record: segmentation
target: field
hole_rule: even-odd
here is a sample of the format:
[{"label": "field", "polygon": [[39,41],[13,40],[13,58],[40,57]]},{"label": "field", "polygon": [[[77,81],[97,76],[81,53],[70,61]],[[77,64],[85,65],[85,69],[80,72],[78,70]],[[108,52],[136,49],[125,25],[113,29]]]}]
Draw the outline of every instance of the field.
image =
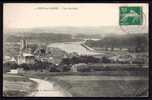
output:
[{"label": "field", "polygon": [[14,96],[17,97],[15,96],[19,97],[21,96],[25,96],[27,95],[33,91],[34,91],[35,87],[36,87],[36,83],[30,80],[26,77],[17,75],[8,74],[4,74],[3,77],[3,96],[10,96],[8,97],[12,96],[10,97]]},{"label": "field", "polygon": [[65,89],[75,97],[111,97],[123,97],[130,96],[128,97],[137,96],[147,96],[148,94],[148,82],[147,80],[134,77],[135,78],[127,77],[118,77],[96,76],[56,76],[58,77],[54,77],[51,79],[49,80],[53,80],[55,81],[61,86]]},{"label": "field", "polygon": [[34,73],[30,75],[29,73],[26,74],[27,76],[32,77],[39,78],[47,80],[51,82],[54,82],[66,91],[72,94],[73,97],[124,97],[128,96],[130,97],[139,96],[143,97],[148,96],[148,71],[145,70],[141,71],[122,71],[118,70],[120,71],[104,71],[96,73],[91,73],[87,72],[81,73],[68,73],[70,72],[62,73]]}]

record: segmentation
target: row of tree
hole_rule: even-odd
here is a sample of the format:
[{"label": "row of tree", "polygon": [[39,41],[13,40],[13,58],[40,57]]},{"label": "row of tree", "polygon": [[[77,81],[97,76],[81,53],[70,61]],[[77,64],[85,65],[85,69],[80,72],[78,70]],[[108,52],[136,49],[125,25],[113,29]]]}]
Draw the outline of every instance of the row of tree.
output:
[{"label": "row of tree", "polygon": [[27,71],[29,70],[40,71],[46,70],[52,72],[50,71],[54,72],[65,71],[69,71],[71,69],[72,65],[82,63],[99,63],[100,61],[101,60],[92,56],[80,56],[76,57],[68,58],[63,58],[61,62],[58,66],[54,64],[47,62],[36,61],[36,63],[32,64],[25,64],[27,63],[19,65],[13,62],[8,62],[3,64],[3,72],[7,72],[11,69],[22,68]]},{"label": "row of tree", "polygon": [[19,35],[11,35],[14,33],[10,34],[6,34],[8,35],[4,34],[7,35],[5,37],[5,41],[8,42],[20,42],[21,39],[29,40],[30,41],[31,40],[41,42],[47,43],[54,42],[59,42],[72,40],[72,36],[68,34],[53,33],[28,33],[22,34],[22,33]]},{"label": "row of tree", "polygon": [[10,69],[22,68],[26,71],[30,70],[39,71],[47,70],[48,71],[54,71],[55,72],[59,70],[56,69],[56,65],[52,64],[53,63],[43,62],[37,62],[33,64],[26,64],[26,63],[19,65],[15,63],[9,62],[5,63],[3,65],[3,71],[4,73],[10,71]]},{"label": "row of tree", "polygon": [[92,63],[99,63],[100,61],[101,60],[92,56],[79,56],[75,57],[75,56],[71,58],[63,58],[61,64],[62,66],[62,64],[71,65],[81,63],[87,63],[85,64]]},{"label": "row of tree", "polygon": [[100,40],[96,41],[91,41],[93,40],[86,41],[86,44],[91,47],[96,47],[105,48],[106,51],[108,49],[106,48],[111,48],[112,51],[115,48],[120,48],[121,51],[122,48],[126,48],[130,51],[140,52],[144,52],[148,50],[148,34],[128,34],[126,35],[111,35],[104,38]]}]

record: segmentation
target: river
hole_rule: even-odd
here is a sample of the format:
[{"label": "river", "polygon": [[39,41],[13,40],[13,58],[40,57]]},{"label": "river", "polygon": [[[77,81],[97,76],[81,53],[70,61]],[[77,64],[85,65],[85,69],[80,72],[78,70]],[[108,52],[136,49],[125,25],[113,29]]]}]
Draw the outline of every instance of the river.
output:
[{"label": "river", "polygon": [[80,55],[103,55],[103,53],[99,53],[93,49],[84,44],[85,43],[79,42],[65,42],[61,43],[54,43],[50,44],[46,47],[50,48],[54,47],[52,48],[58,48],[68,53],[73,53],[74,52]]}]

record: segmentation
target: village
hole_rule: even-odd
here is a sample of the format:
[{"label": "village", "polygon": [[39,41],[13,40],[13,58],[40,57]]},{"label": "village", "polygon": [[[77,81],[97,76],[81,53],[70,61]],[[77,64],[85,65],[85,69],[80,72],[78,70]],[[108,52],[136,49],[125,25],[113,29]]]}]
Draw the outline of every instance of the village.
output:
[{"label": "village", "polygon": [[[89,66],[102,66],[98,69],[102,69],[103,64],[108,67],[114,66],[118,66],[119,69],[120,65],[123,68],[122,66],[126,66],[125,64],[129,65],[129,67],[136,66],[140,67],[140,66],[144,67],[148,67],[148,56],[147,54],[135,53],[129,53],[127,48],[120,48],[122,49],[117,48],[113,48],[113,52],[111,48],[107,48],[106,53],[103,49],[99,51],[86,45],[85,43],[90,40],[93,41],[97,41],[98,39],[93,40],[89,39],[85,39],[82,41],[75,42],[71,42],[53,43],[48,45],[42,44],[39,45],[33,49],[32,45],[28,43],[28,41],[24,39],[20,40],[19,47],[18,54],[14,56],[4,56],[3,60],[3,64],[11,63],[14,64],[14,63],[18,65],[19,66],[26,64],[26,66],[30,67],[35,66],[39,61],[39,64],[46,63],[50,66],[50,65],[54,67],[47,67],[50,69],[44,69],[46,71],[50,71],[52,72],[56,70],[51,70],[52,68],[57,70],[55,71],[64,71],[64,69],[69,69],[65,71],[72,71],[77,72],[78,70],[76,69],[90,69]],[[10,68],[9,70],[7,69],[8,74],[9,73],[18,73],[23,72],[27,69],[24,67],[14,67],[17,69],[15,69]],[[41,70],[43,70],[42,66],[39,66]],[[108,64],[112,64],[113,65],[108,65]]]}]

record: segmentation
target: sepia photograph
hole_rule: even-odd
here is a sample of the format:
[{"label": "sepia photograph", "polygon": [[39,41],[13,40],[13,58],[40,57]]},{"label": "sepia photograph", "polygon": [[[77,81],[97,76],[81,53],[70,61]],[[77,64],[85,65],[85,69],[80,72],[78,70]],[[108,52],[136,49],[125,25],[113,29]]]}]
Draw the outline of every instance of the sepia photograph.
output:
[{"label": "sepia photograph", "polygon": [[6,97],[148,97],[149,95],[149,28],[149,12],[148,3],[74,3],[4,3],[3,6],[3,96]]}]

